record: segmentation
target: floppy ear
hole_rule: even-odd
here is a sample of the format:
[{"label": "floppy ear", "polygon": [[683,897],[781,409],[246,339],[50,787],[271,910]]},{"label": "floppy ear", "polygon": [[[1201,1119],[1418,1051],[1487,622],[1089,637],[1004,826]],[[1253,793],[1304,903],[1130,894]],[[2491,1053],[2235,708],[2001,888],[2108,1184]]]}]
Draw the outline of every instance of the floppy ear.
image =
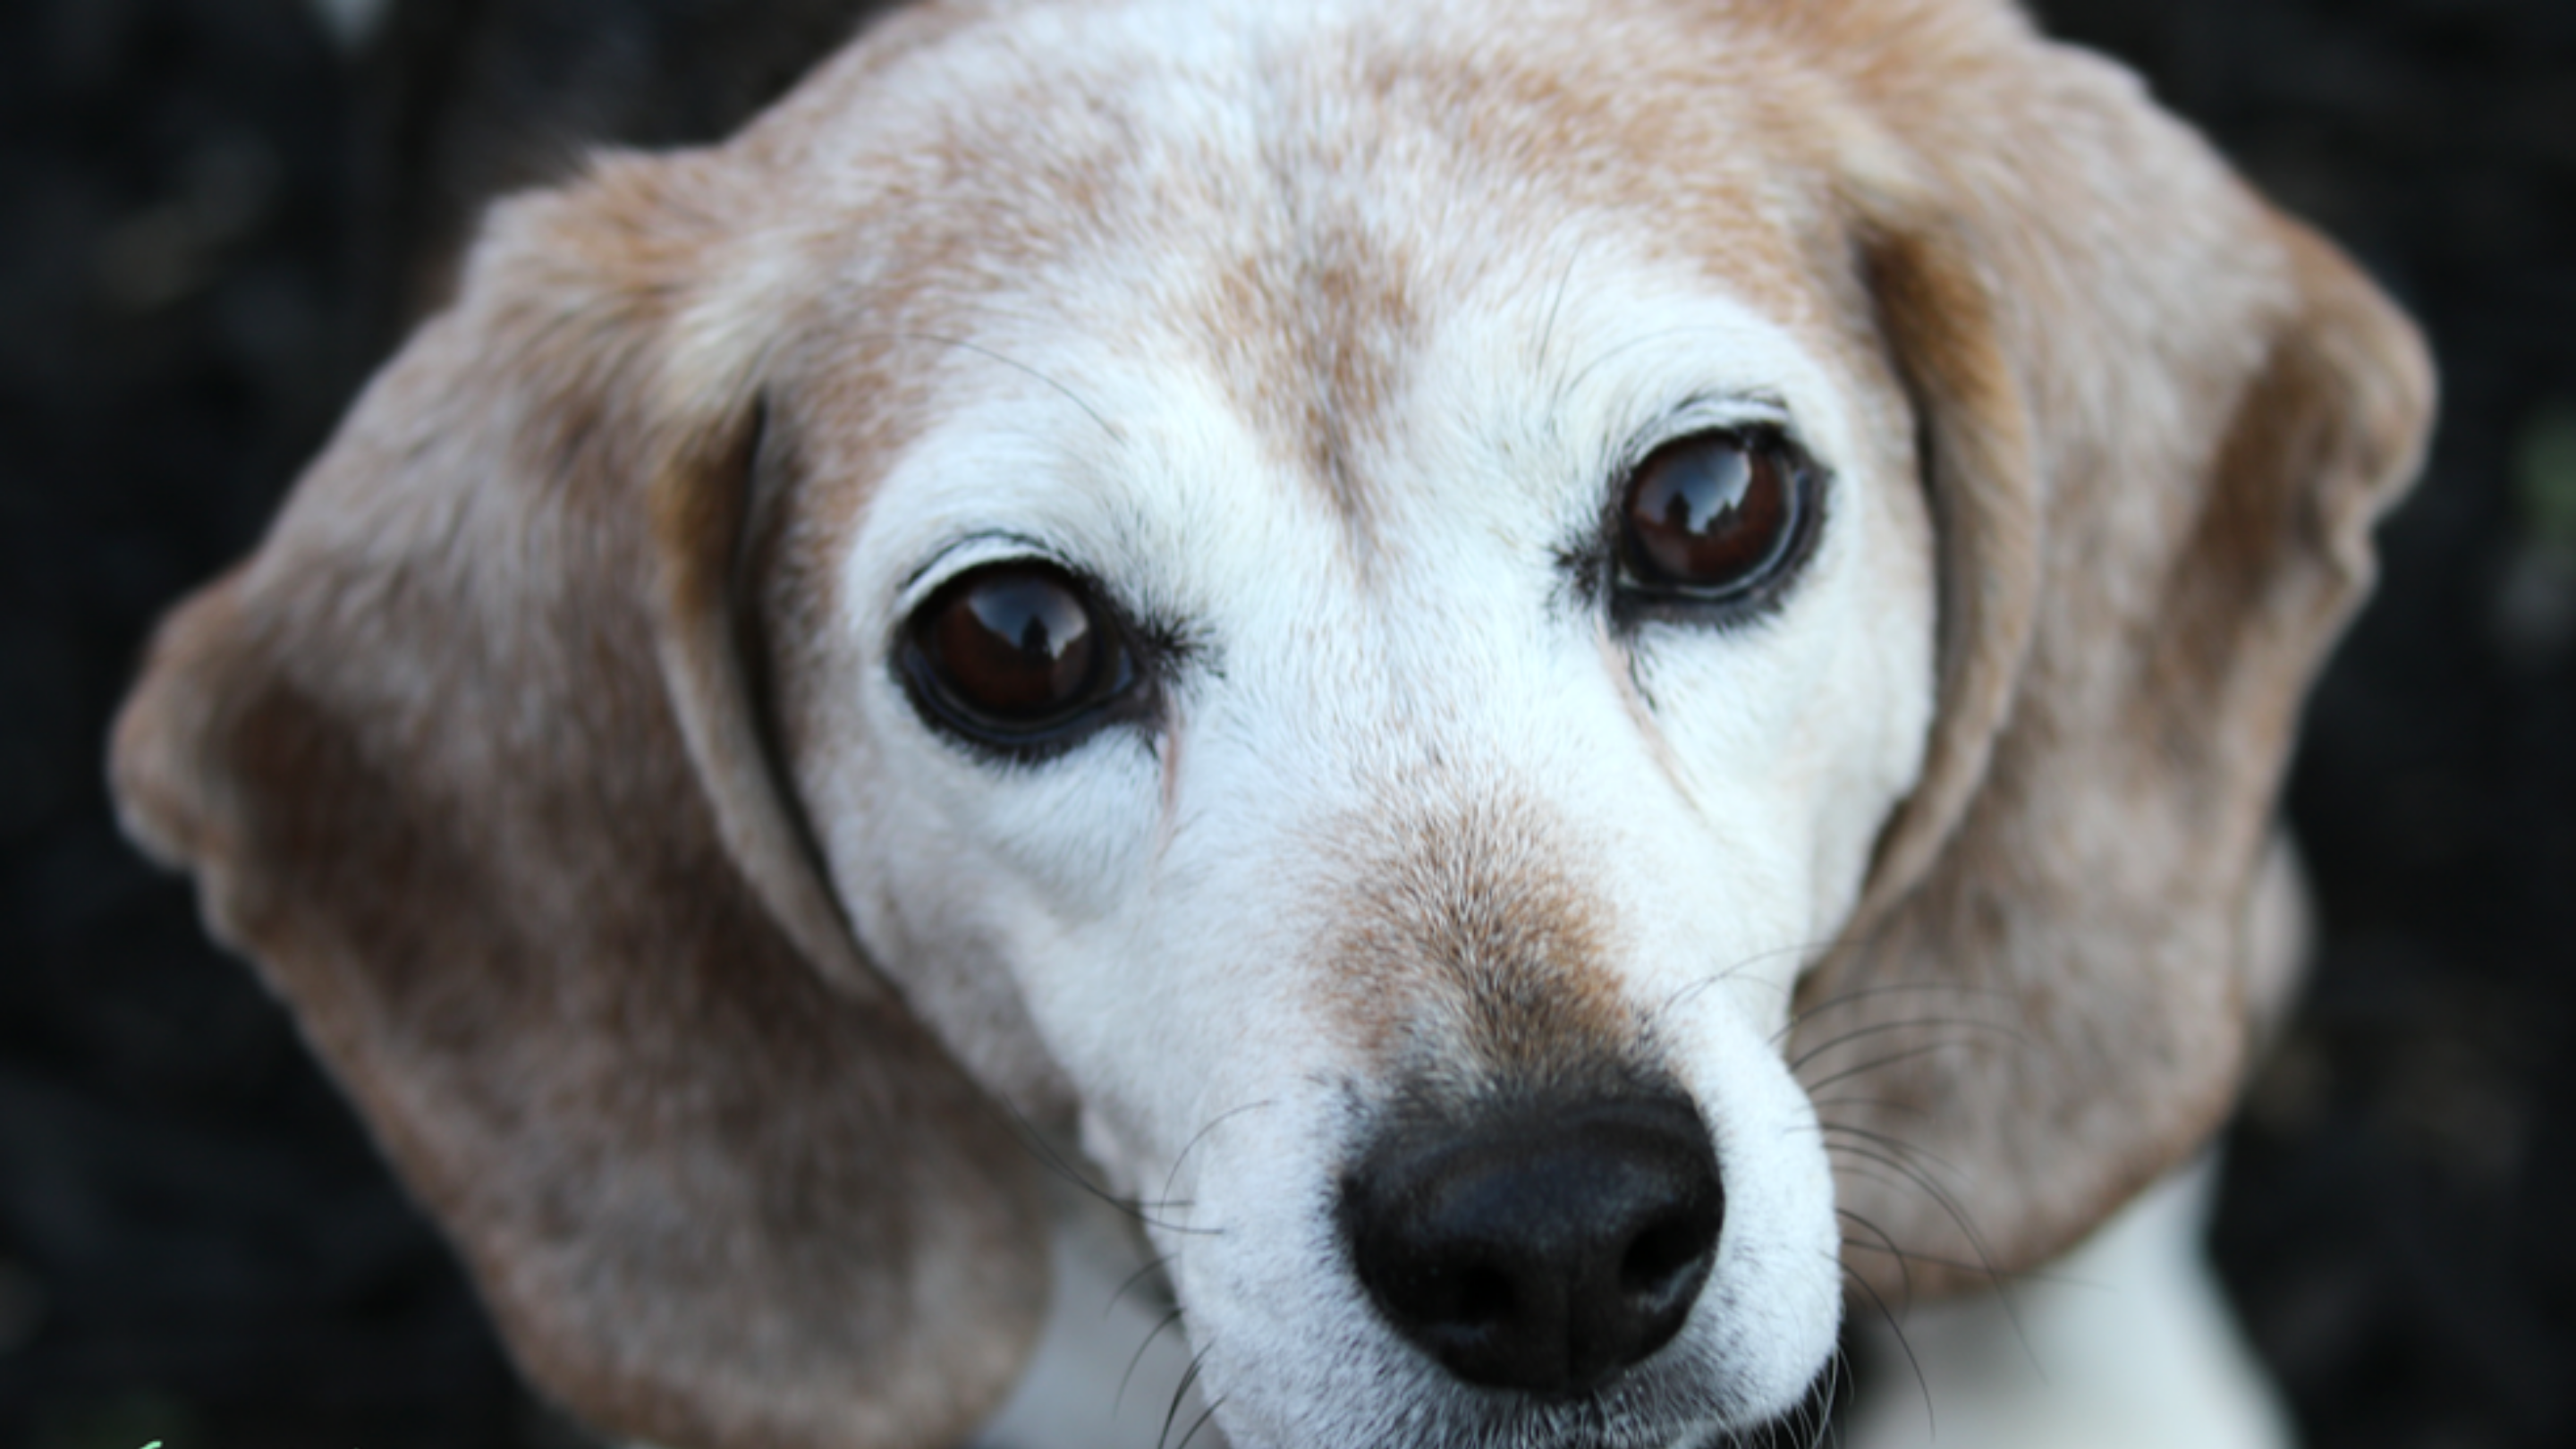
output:
[{"label": "floppy ear", "polygon": [[2302,695],[2371,576],[2368,528],[2414,471],[2430,411],[2430,369],[2411,327],[2332,249],[2254,198],[2112,67],[2024,40],[1972,79],[1927,66],[1953,100],[1889,94],[1882,123],[1907,172],[1846,202],[1854,248],[1888,356],[1913,405],[1940,544],[1941,702],[1924,779],[1882,841],[1855,931],[1803,984],[1797,1055],[1833,1144],[1854,1272],[1885,1294],[1969,1285],[2051,1256],[2196,1147],[2220,1120],[2246,1066],[2251,1022],[2274,1009],[2294,974],[2272,814]]},{"label": "floppy ear", "polygon": [[257,959],[465,1257],[530,1374],[601,1429],[666,1445],[917,1446],[961,1438],[998,1399],[1027,1355],[1048,1278],[1032,1169],[993,1107],[856,954],[768,758],[733,574],[759,447],[754,358],[727,350],[763,320],[706,315],[721,171],[686,158],[612,162],[571,192],[503,206],[451,313],[431,323],[372,386],[253,558],[170,619],[116,731],[114,781],[133,834],[198,873],[213,929]]}]

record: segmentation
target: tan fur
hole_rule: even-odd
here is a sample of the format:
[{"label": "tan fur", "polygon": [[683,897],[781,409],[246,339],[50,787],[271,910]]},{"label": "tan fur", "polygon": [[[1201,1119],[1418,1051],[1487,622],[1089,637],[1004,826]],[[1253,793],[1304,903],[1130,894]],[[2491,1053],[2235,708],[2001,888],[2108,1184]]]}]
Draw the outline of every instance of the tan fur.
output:
[{"label": "tan fur", "polygon": [[996,1112],[882,989],[834,989],[750,873],[790,858],[747,859],[714,797],[762,774],[755,761],[692,769],[682,720],[748,707],[720,671],[656,665],[677,631],[722,634],[725,596],[651,534],[647,485],[714,492],[738,487],[740,448],[672,430],[649,393],[665,266],[691,263],[681,174],[607,172],[578,207],[550,200],[513,207],[473,271],[461,309],[429,327],[359,405],[340,441],[305,480],[262,554],[170,621],[117,735],[118,788],[137,836],[200,869],[215,930],[260,961],[368,1114],[417,1193],[448,1223],[529,1371],[603,1429],[669,1444],[941,1443],[968,1430],[1018,1368],[1045,1283],[1031,1165]]},{"label": "tan fur", "polygon": [[[2013,169],[1977,184],[1926,168],[1918,198],[1857,197],[1890,346],[1922,409],[1944,556],[1944,705],[1926,778],[1884,842],[1859,934],[1805,982],[1800,1044],[1870,1031],[1815,1059],[1807,1078],[1892,1057],[1828,1120],[1919,1145],[1894,1163],[1847,1160],[1837,1200],[1916,1252],[2008,1272],[2045,1260],[2194,1148],[2224,1112],[2244,1069],[2251,1015],[2274,1013],[2290,972],[2243,955],[2245,920],[2298,702],[2320,657],[2369,582],[2366,528],[2414,470],[2430,408],[2430,371],[2413,330],[2333,251],[2244,192],[2193,139],[2143,105],[2132,80],[2104,65],[2024,43],[2042,63],[1977,78],[1980,117],[2014,117]],[[1995,155],[1966,111],[1897,96],[1902,126],[1934,158]],[[1850,1266],[1893,1293],[1903,1270],[1888,1257],[1855,1251]],[[1996,1029],[1882,1030],[1908,1020],[1965,1018]],[[1985,1276],[1915,1266],[1910,1286]]]},{"label": "tan fur", "polygon": [[1575,1084],[1624,1066],[1643,1067],[1642,1022],[1607,966],[1609,950],[1589,894],[1565,870],[1569,851],[1525,805],[1480,800],[1458,809],[1351,824],[1350,838],[1379,844],[1379,853],[1350,862],[1351,900],[1335,903],[1344,934],[1320,979],[1346,1029],[1394,1078],[1429,1076],[1461,1094],[1499,1083],[1528,1091]]},{"label": "tan fur", "polygon": [[[167,623],[117,731],[115,782],[133,833],[199,875],[214,929],[258,960],[463,1251],[530,1373],[599,1426],[673,1445],[919,1446],[965,1434],[1018,1370],[1046,1282],[1032,1167],[988,1093],[1067,1106],[1043,1064],[961,1066],[863,960],[822,877],[784,763],[852,730],[848,704],[809,692],[870,487],[937,398],[949,327],[993,277],[1044,274],[1173,200],[1127,191],[1100,95],[1026,94],[962,117],[887,114],[881,80],[1009,8],[942,3],[884,25],[726,149],[608,163],[573,188],[502,209],[449,311],[376,381],[254,557]],[[2301,693],[2369,578],[2367,526],[2414,468],[2432,393],[2421,344],[2346,261],[2256,200],[2114,69],[2041,43],[1999,5],[1901,0],[1732,5],[1622,0],[1583,42],[1544,48],[1510,15],[1468,56],[1355,56],[1353,106],[1434,118],[1471,162],[1553,204],[1604,207],[1846,362],[1891,455],[1916,446],[1940,535],[1940,709],[1924,779],[1886,832],[1852,934],[1806,978],[1796,1055],[1810,1083],[1886,1059],[1825,1099],[1830,1122],[1915,1143],[1893,1162],[1846,1156],[1839,1201],[1915,1252],[2012,1270],[2054,1253],[2204,1137],[2243,1073],[2250,1017],[2276,1011],[2292,933],[2253,891]],[[1448,264],[1325,233],[1291,256],[1253,251],[1186,322],[1231,360],[1231,384],[1355,525],[1374,515],[1354,449],[1396,390],[1420,275]],[[1547,873],[1450,880],[1433,819],[1351,927],[1354,1002],[1391,957],[1479,969],[1452,1000],[1488,1060],[1603,1053],[1636,1023],[1582,968],[1595,948],[1580,899]],[[1849,1266],[1889,1291],[1896,1264],[1855,1250]],[[908,124],[900,166],[862,140]]]}]

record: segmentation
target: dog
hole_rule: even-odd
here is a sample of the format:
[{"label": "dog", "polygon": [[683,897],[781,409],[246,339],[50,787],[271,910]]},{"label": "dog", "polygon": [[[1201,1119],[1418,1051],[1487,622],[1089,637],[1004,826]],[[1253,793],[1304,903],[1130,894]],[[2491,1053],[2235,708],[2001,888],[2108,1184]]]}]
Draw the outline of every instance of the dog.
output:
[{"label": "dog", "polygon": [[[1088,1432],[1011,1392],[1106,1333],[1049,1306],[1060,1204],[1094,1192],[1132,1220],[1188,1353],[1161,1432],[1254,1449],[1696,1446],[1817,1421],[1845,1313],[1904,1315],[1943,1435],[2016,1442],[2262,1443],[2283,1433],[2190,1264],[2191,1168],[2296,976],[2301,908],[2272,808],[2305,686],[2370,580],[2369,527],[2416,468],[2433,387],[2417,335],[2348,261],[2254,196],[2114,65],[2048,43],[1994,0],[1317,0],[932,0],[875,25],[727,143],[668,155],[603,154],[577,180],[496,207],[450,305],[375,379],[253,556],[167,621],[117,727],[112,775],[130,833],[198,877],[211,929],[257,961],[463,1254],[525,1371],[603,1433],[674,1448],[902,1449]],[[1875,1444],[1937,1432],[1892,1392],[1851,1420]],[[2013,1330],[2056,1376],[1979,1367]],[[1982,1307],[1912,1313],[1915,1301],[2002,1286]]]}]

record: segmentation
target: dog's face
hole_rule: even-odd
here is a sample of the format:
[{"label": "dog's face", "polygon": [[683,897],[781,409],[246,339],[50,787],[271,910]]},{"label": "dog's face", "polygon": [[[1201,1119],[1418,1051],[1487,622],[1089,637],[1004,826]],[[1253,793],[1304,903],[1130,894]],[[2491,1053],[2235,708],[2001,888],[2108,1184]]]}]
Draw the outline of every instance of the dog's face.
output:
[{"label": "dog's face", "polygon": [[[961,237],[911,255],[860,228],[847,244],[921,298],[919,375],[887,425],[776,402],[767,423],[817,525],[788,544],[804,623],[782,647],[795,776],[857,937],[974,1072],[1036,1117],[1069,1100],[1090,1149],[1167,1254],[1210,1399],[1237,1444],[1477,1442],[1528,1416],[1601,1417],[1584,1396],[1612,1381],[1614,1442],[1652,1444],[1781,1409],[1823,1364],[1838,1322],[1839,1253],[1823,1139],[1782,1051],[1794,984],[1849,917],[1877,834],[1919,772],[1934,694],[1931,532],[1894,383],[1846,329],[1752,181],[1717,173],[1676,197],[1677,158],[1756,127],[1722,108],[1628,141],[1615,173],[1584,147],[1548,147],[1639,81],[1634,61],[1555,54],[1561,97],[1446,88],[1471,67],[1525,65],[1508,24],[1460,17],[1392,38],[1328,13],[1191,9],[1172,22],[961,46],[888,89],[921,88],[900,146],[963,159],[1016,248],[1003,265]],[[1533,1194],[1550,1181],[1644,1173],[1655,1180],[1565,1206],[1606,1241],[1459,1206],[1459,1224],[1412,1224],[1432,1195]],[[1675,1125],[1490,1163],[1431,1161],[1496,1133],[1545,1142],[1585,1121],[1664,1107]],[[861,291],[809,330],[818,357],[869,366],[888,299]],[[1368,1243],[1392,1233],[1433,1286],[1373,1282]],[[1717,256],[1689,240],[1726,220]]]},{"label": "dog's face", "polygon": [[[1235,1444],[1374,1444],[1408,1423],[1426,1444],[1491,1435],[1523,1408],[1452,1381],[1573,1398],[1663,1347],[1617,1386],[1619,1440],[1647,1444],[1784,1405],[1822,1365],[1837,1326],[1837,1237],[1820,1131],[1782,1060],[1793,983],[1851,913],[1876,835],[1917,774],[1932,706],[1932,537],[1890,384],[1835,333],[1783,236],[1743,223],[1716,264],[1673,235],[1760,201],[1726,186],[1688,198],[1591,174],[1579,154],[1533,163],[1533,143],[1606,95],[1474,110],[1428,89],[1495,39],[1485,25],[1388,44],[1341,21],[1192,11],[1185,47],[1128,30],[1042,51],[995,43],[939,77],[933,148],[973,158],[983,186],[1030,196],[1024,232],[1072,233],[1047,178],[1084,174],[1083,235],[1007,265],[927,254],[898,286],[944,295],[899,450],[850,457],[829,419],[773,413],[809,489],[843,496],[849,523],[812,535],[793,574],[823,607],[786,650],[796,774],[857,935],[982,1081],[1070,1092],[1091,1154],[1142,1200]],[[1435,1293],[1492,1292],[1511,1302],[1435,1308],[1368,1279],[1363,1242],[1425,1208],[1388,1141],[1431,1156],[1474,1134],[1531,1133],[1660,1101],[1713,1149],[1713,1177],[1567,1208],[1636,1239],[1701,1195],[1724,1204],[1653,1281],[1589,1306],[1575,1264],[1483,1261],[1552,1225],[1479,1217]],[[992,94],[1039,89],[1108,133],[1168,137],[1140,158],[1028,118],[994,127]],[[1565,1150],[1514,1169],[1543,1178],[1647,1170],[1629,1152]],[[1521,1191],[1510,1170],[1460,1167],[1443,1192]],[[823,348],[882,345],[834,317]],[[1351,72],[1381,74],[1387,95],[1350,95]]]},{"label": "dog's face", "polygon": [[2051,1250],[2188,1146],[2216,1110],[2267,982],[2248,949],[2248,887],[2296,693],[2362,577],[2358,530],[2410,463],[2425,387],[2409,335],[2340,263],[2258,207],[2115,79],[1980,6],[1214,5],[1137,2],[929,9],[888,26],[723,151],[613,165],[568,195],[505,209],[460,301],[374,389],[257,561],[175,624],[120,740],[120,780],[138,831],[206,869],[214,917],[267,962],[466,1248],[533,1369],[603,1423],[672,1443],[930,1444],[971,1424],[1015,1368],[1035,1306],[1033,1200],[1014,1122],[1070,1125],[1166,1256],[1209,1399],[1234,1444],[1676,1444],[1780,1413],[1831,1353],[1843,1280],[1935,1273],[1846,1255],[1844,1217],[1926,1258],[2011,1264]]}]

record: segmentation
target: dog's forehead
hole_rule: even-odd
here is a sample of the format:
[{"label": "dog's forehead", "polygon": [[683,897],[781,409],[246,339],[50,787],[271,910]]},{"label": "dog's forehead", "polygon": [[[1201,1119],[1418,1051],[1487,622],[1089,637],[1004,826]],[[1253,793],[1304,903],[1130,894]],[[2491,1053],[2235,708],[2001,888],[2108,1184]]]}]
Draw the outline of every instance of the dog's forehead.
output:
[{"label": "dog's forehead", "polygon": [[1369,7],[1098,2],[1016,10],[1004,26],[925,18],[926,40],[854,56],[770,122],[755,145],[793,165],[796,220],[766,233],[818,265],[749,266],[746,273],[827,279],[828,295],[773,302],[816,342],[817,372],[877,424],[864,444],[878,455],[937,408],[930,381],[991,362],[962,340],[1031,331],[1187,357],[1270,449],[1357,516],[1369,501],[1350,460],[1375,441],[1431,334],[1470,308],[1513,310],[1524,333],[1553,329],[1562,293],[1639,263],[1694,278],[1829,352],[1847,342],[1829,225],[1797,159],[1823,86],[1790,42],[1751,26],[1719,37],[1649,4],[1578,14],[1556,5]]}]

